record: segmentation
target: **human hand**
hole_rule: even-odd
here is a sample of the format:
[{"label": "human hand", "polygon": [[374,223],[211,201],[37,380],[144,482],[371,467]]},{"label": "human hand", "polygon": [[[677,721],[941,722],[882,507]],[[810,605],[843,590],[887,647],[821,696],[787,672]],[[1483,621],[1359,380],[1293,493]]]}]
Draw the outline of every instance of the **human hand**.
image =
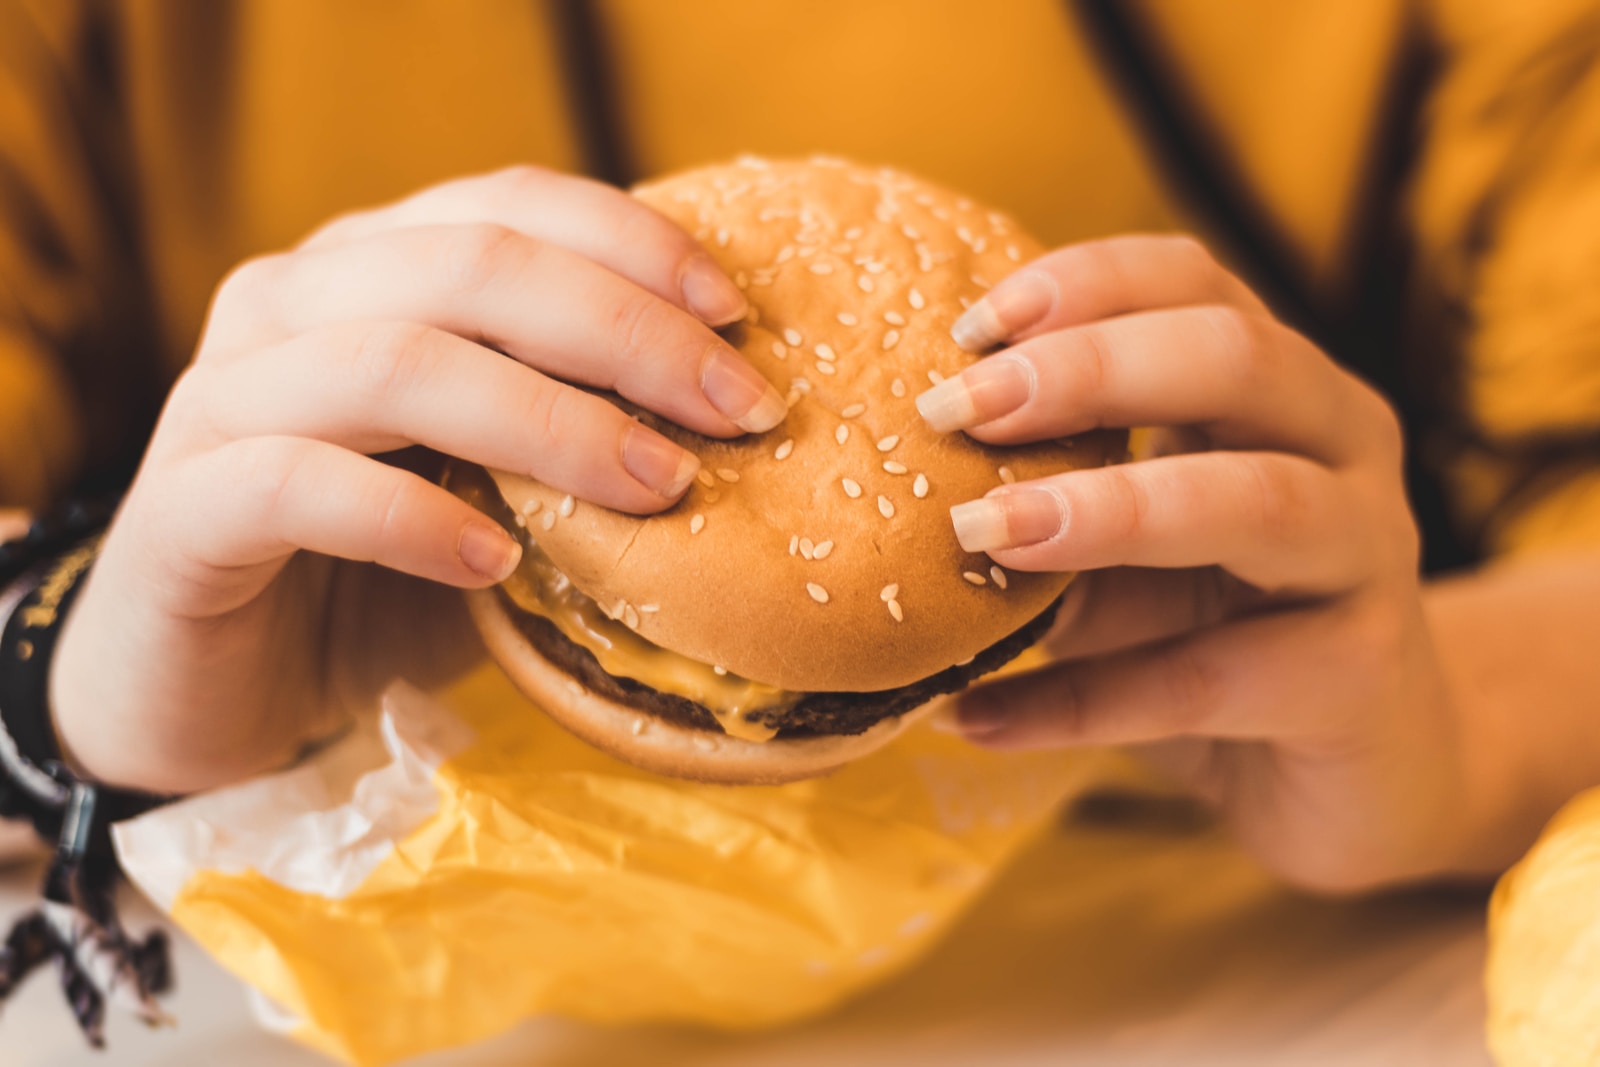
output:
[{"label": "human hand", "polygon": [[159,792],[190,792],[281,765],[310,740],[328,734],[396,673],[421,681],[461,668],[477,650],[452,587],[485,587],[508,575],[521,551],[498,525],[414,471],[369,457],[415,446],[534,476],[559,490],[620,510],[646,514],[667,507],[683,493],[699,468],[696,457],[572,382],[611,390],[697,432],[720,437],[770,429],[786,414],[782,396],[710,329],[743,315],[745,299],[688,234],[626,194],[593,182],[528,167],[443,184],[390,206],[338,218],[293,250],[243,263],[219,287],[194,360],[168,398],[154,439],[63,633],[51,678],[57,726],[71,760],[101,781]]},{"label": "human hand", "polygon": [[1004,341],[1010,345],[921,396],[918,406],[932,426],[998,445],[1067,435],[1099,427],[1158,427],[1153,458],[1006,486],[951,510],[961,544],[1015,570],[1079,570],[1048,646],[1059,664],[969,691],[957,704],[958,729],[980,744],[999,748],[1131,744],[1217,806],[1244,844],[1271,869],[1303,886],[1337,892],[1450,870],[1468,821],[1458,730],[1421,605],[1417,535],[1403,489],[1399,424],[1383,399],[1286,326],[1192,239],[1131,236],[1063,248],[1014,273],[956,323],[955,337],[974,352]]}]

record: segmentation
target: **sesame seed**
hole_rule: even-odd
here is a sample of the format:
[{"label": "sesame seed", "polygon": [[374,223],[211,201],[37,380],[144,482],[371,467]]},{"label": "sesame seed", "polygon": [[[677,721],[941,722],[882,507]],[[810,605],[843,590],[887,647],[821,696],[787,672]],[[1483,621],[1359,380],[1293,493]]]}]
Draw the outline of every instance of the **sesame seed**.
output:
[{"label": "sesame seed", "polygon": [[[814,246],[808,246],[799,249],[798,254],[801,258],[808,258],[814,255],[817,250]],[[802,235],[801,240],[805,239]]]},{"label": "sesame seed", "polygon": [[886,312],[883,317],[886,321],[895,326],[905,326],[908,322],[903,315],[896,311],[891,310]]},{"label": "sesame seed", "polygon": [[716,489],[709,489],[704,492],[703,497],[704,502],[708,504],[715,504],[721,497],[721,492]]},{"label": "sesame seed", "polygon": [[819,343],[814,350],[819,359],[829,362],[834,362],[837,358],[837,354],[827,343]]},{"label": "sesame seed", "polygon": [[792,452],[794,445],[794,440],[790,438],[785,440],[777,446],[774,455],[775,459],[780,461],[786,459]]},{"label": "sesame seed", "polygon": [[798,535],[792,535],[789,543],[788,554],[793,557],[797,554],[799,539]]},{"label": "sesame seed", "polygon": [[839,312],[836,319],[843,325],[848,326],[854,326],[858,324],[859,320],[854,314],[847,312]]},{"label": "sesame seed", "polygon": [[741,270],[736,273],[734,281],[736,286],[742,290],[748,288],[749,284],[749,276],[745,271]]},{"label": "sesame seed", "polygon": [[890,329],[884,336],[882,342],[882,349],[887,350],[892,349],[897,343],[900,338],[900,334],[898,330]]},{"label": "sesame seed", "polygon": [[790,346],[799,346],[802,342],[802,336],[799,331],[793,328],[789,328],[784,331],[783,338]]},{"label": "sesame seed", "polygon": [[713,672],[719,676],[726,676],[728,672],[726,668],[720,665],[713,665]]},{"label": "sesame seed", "polygon": [[806,588],[808,593],[815,602],[822,603],[827,603],[829,600],[829,596],[826,590],[821,586],[815,583],[807,583]]},{"label": "sesame seed", "polygon": [[527,522],[527,517],[520,513],[514,514],[514,521],[519,528],[526,528]]},{"label": "sesame seed", "polygon": [[863,413],[866,409],[866,404],[858,402],[847,407],[840,412],[841,416],[847,419],[856,417]]},{"label": "sesame seed", "polygon": [[740,479],[739,473],[735,470],[728,468],[719,468],[716,472],[717,477],[726,482],[733,483],[737,483]]},{"label": "sesame seed", "polygon": [[958,226],[956,229],[956,234],[959,240],[969,245],[973,243],[974,237],[971,231],[965,226]]},{"label": "sesame seed", "polygon": [[719,247],[726,247],[729,243],[731,236],[729,232],[725,227],[716,231],[716,240]]},{"label": "sesame seed", "polygon": [[970,309],[973,305],[973,301],[969,298],[965,296],[961,296],[957,299],[964,310]]},{"label": "sesame seed", "polygon": [[786,262],[795,255],[796,249],[791,244],[781,249],[776,258],[776,262],[780,264]]},{"label": "sesame seed", "polygon": [[607,617],[614,620],[621,619],[627,606],[625,599],[619,599],[613,608],[605,611]]},{"label": "sesame seed", "polygon": [[638,611],[631,605],[624,606],[624,623],[631,629],[637,629],[640,623],[640,619]]},{"label": "sesame seed", "polygon": [[963,578],[975,586],[982,586],[987,584],[987,580],[982,574],[972,571],[963,572]]},{"label": "sesame seed", "polygon": [[925,474],[919,473],[916,478],[913,485],[913,492],[914,496],[920,499],[926,497],[929,490],[929,485],[928,480]]},{"label": "sesame seed", "polygon": [[1016,246],[1009,244],[1005,246],[1005,255],[1013,262],[1020,262],[1021,258],[1020,253]]},{"label": "sesame seed", "polygon": [[632,722],[630,727],[631,733],[635,736],[642,734],[647,723],[643,717],[636,717]]},{"label": "sesame seed", "polygon": [[843,236],[848,240],[855,240],[862,236],[863,231],[860,226],[853,226],[844,231]]},{"label": "sesame seed", "polygon": [[812,388],[812,383],[807,379],[803,377],[798,377],[791,380],[791,388],[792,388],[804,394],[810,393]]},{"label": "sesame seed", "polygon": [[878,509],[884,518],[892,518],[895,510],[891,501],[883,495],[878,495]]},{"label": "sesame seed", "polygon": [[863,264],[868,274],[878,274],[883,272],[886,268],[886,263],[878,260],[868,260]]},{"label": "sesame seed", "polygon": [[991,578],[998,587],[1003,590],[1008,587],[1008,579],[1006,573],[998,566],[991,566],[989,573]]},{"label": "sesame seed", "polygon": [[553,511],[545,511],[541,519],[541,525],[544,530],[548,531],[554,528],[556,520],[556,513]]},{"label": "sesame seed", "polygon": [[862,490],[859,484],[850,478],[844,478],[840,481],[846,494],[853,499],[861,496]]},{"label": "sesame seed", "polygon": [[813,555],[815,560],[823,560],[830,554],[834,546],[834,542],[828,540],[820,543],[815,546]]},{"label": "sesame seed", "polygon": [[945,380],[944,376],[938,371],[930,368],[927,372],[927,377],[932,384],[937,385]]},{"label": "sesame seed", "polygon": [[889,612],[896,622],[902,622],[904,617],[902,608],[898,600],[892,599],[887,602],[887,607]]},{"label": "sesame seed", "polygon": [[835,437],[838,444],[842,445],[847,441],[849,434],[849,428],[842,424],[836,428]]},{"label": "sesame seed", "polygon": [[703,514],[697,513],[691,517],[690,528],[691,535],[698,534],[704,528],[705,520]]},{"label": "sesame seed", "polygon": [[649,604],[640,605],[638,610],[642,613],[647,614],[652,614],[660,611],[660,604],[651,603]]},{"label": "sesame seed", "polygon": [[891,600],[896,598],[900,587],[898,583],[890,583],[883,588],[880,593],[880,599],[886,601]]},{"label": "sesame seed", "polygon": [[801,556],[805,559],[809,560],[813,559],[814,553],[814,543],[808,538],[800,538],[798,547]]},{"label": "sesame seed", "polygon": [[920,239],[921,233],[909,224],[904,224],[901,228],[903,234],[909,239],[915,241]]},{"label": "sesame seed", "polygon": [[909,290],[908,297],[909,304],[913,309],[920,310],[924,308],[926,303],[924,297],[917,288],[913,287]]},{"label": "sesame seed", "polygon": [[981,288],[986,289],[991,288],[991,283],[983,276],[974,272],[970,277],[972,282]]},{"label": "sesame seed", "polygon": [[906,386],[902,379],[896,378],[891,382],[890,389],[892,395],[898,398],[903,398],[906,394]]},{"label": "sesame seed", "polygon": [[1015,475],[1009,467],[1003,465],[998,468],[998,475],[1001,481],[1006,484],[1013,484],[1016,480]]},{"label": "sesame seed", "polygon": [[575,509],[576,502],[574,496],[568,495],[563,498],[558,508],[560,516],[564,518],[572,515]]},{"label": "sesame seed", "polygon": [[817,371],[824,375],[832,375],[836,373],[834,366],[830,363],[819,361],[816,365]]},{"label": "sesame seed", "polygon": [[719,747],[718,741],[714,738],[700,731],[696,731],[693,738],[695,746],[701,751],[710,752],[715,752]]},{"label": "sesame seed", "polygon": [[857,275],[857,284],[860,289],[865,292],[870,293],[874,291],[874,284],[872,278],[866,274]]},{"label": "sesame seed", "polygon": [[772,354],[780,359],[786,359],[788,352],[788,347],[783,341],[774,341],[771,347]]},{"label": "sesame seed", "polygon": [[824,262],[816,262],[809,265],[809,269],[812,274],[823,275],[831,274],[834,268],[830,263]]},{"label": "sesame seed", "polygon": [[882,465],[883,469],[890,474],[901,475],[907,473],[908,469],[905,465],[896,461],[885,461]]},{"label": "sesame seed", "polygon": [[892,450],[899,442],[899,435],[889,435],[879,440],[876,444],[877,450],[881,452],[887,452]]}]

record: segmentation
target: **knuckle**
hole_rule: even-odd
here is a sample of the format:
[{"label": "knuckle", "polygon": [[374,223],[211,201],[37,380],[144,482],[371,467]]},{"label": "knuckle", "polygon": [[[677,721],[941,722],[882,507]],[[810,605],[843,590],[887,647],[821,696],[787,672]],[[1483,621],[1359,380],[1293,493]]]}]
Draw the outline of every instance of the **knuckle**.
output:
[{"label": "knuckle", "polygon": [[1077,361],[1082,380],[1079,386],[1086,397],[1103,397],[1113,385],[1114,357],[1110,339],[1104,329],[1097,325],[1090,325],[1075,331],[1079,349]]},{"label": "knuckle", "polygon": [[1220,365],[1231,387],[1238,389],[1251,389],[1261,384],[1270,369],[1270,346],[1265,343],[1263,326],[1254,316],[1230,305],[1208,305],[1196,309],[1195,314],[1216,339]]},{"label": "knuckle", "polygon": [[561,442],[568,436],[563,427],[568,406],[564,399],[567,389],[552,382],[546,381],[539,383],[527,392],[521,403],[518,422],[529,443],[529,453],[534,464],[541,465],[546,457],[559,454]]},{"label": "knuckle", "polygon": [[1170,255],[1182,265],[1199,273],[1220,272],[1220,266],[1208,247],[1202,240],[1192,234],[1186,233],[1176,233],[1166,237]]},{"label": "knuckle", "polygon": [[293,438],[282,437],[254,437],[235,442],[225,465],[239,498],[236,506],[253,521],[259,522],[280,511],[293,486],[304,472],[306,455]]},{"label": "knuckle", "polygon": [[[286,257],[283,253],[249,258],[234,266],[217,286],[208,318],[207,335],[213,341],[217,334],[227,335],[237,324],[248,324],[257,320],[270,302],[270,295],[281,282],[286,269]],[[209,347],[202,341],[202,351]]]},{"label": "knuckle", "polygon": [[541,248],[540,242],[509,227],[490,222],[477,222],[453,228],[444,250],[443,265],[445,283],[455,292],[468,293],[482,289],[503,273],[525,265]]},{"label": "knuckle", "polygon": [[494,171],[488,177],[488,181],[492,184],[505,186],[513,190],[523,190],[529,187],[542,185],[550,179],[552,172],[546,168],[530,163],[518,163]]},{"label": "knuckle", "polygon": [[368,400],[381,402],[395,399],[419,388],[425,380],[432,363],[429,327],[416,323],[395,322],[342,328],[348,336],[332,338],[335,347],[346,354],[344,360],[357,393]]},{"label": "knuckle", "polygon": [[1134,543],[1141,539],[1149,527],[1151,502],[1144,486],[1118,466],[1106,470],[1106,492],[1110,498],[1108,512],[1118,517],[1116,535],[1123,543]]},{"label": "knuckle", "polygon": [[1170,705],[1173,724],[1180,733],[1198,731],[1211,719],[1224,700],[1226,683],[1223,673],[1213,660],[1192,647],[1180,644],[1169,652],[1164,662],[1163,681]]},{"label": "knuckle", "polygon": [[635,362],[654,347],[660,346],[670,334],[671,326],[664,304],[643,290],[631,289],[619,298],[611,308],[609,330],[612,341],[612,355],[625,362]]},{"label": "knuckle", "polygon": [[1283,463],[1272,462],[1263,456],[1248,455],[1241,457],[1241,470],[1247,481],[1247,504],[1262,535],[1269,543],[1281,544],[1298,539],[1311,517],[1312,505],[1299,482]]}]

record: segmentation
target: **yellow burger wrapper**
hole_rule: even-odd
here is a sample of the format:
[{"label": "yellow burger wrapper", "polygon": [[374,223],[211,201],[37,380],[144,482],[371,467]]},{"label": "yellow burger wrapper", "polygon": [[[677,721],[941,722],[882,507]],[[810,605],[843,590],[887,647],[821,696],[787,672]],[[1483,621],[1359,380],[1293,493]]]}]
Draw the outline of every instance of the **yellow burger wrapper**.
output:
[{"label": "yellow burger wrapper", "polygon": [[1500,881],[1491,903],[1487,976],[1490,1048],[1501,1067],[1593,1067],[1600,1064],[1600,792],[1599,788],[1580,795],[1555,817],[1534,849]]},{"label": "yellow burger wrapper", "polygon": [[175,804],[117,827],[118,851],[131,878],[204,948],[258,992],[274,1024],[346,1063],[379,1064],[488,1037],[534,1014],[552,1012],[603,1023],[668,1021],[734,1029],[774,1026],[817,1013],[903,969],[927,949],[1066,798],[1102,774],[1112,757],[1092,753],[988,753],[925,726],[913,728],[886,748],[823,779],[774,787],[722,787],[672,780],[638,771],[580,743],[528,705],[496,668],[486,667],[436,697],[399,684],[389,689],[378,722],[292,770]]}]

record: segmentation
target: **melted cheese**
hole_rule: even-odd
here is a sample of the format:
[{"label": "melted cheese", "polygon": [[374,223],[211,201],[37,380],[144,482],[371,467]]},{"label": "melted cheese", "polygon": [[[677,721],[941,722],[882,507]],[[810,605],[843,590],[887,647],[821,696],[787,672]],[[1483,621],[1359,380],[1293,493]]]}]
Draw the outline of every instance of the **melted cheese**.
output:
[{"label": "melted cheese", "polygon": [[565,637],[591,652],[604,670],[613,676],[632,679],[659,691],[684,697],[707,708],[729,736],[762,743],[775,735],[776,729],[751,718],[754,714],[792,705],[799,695],[727,673],[718,673],[714,667],[652,644],[622,623],[604,613],[597,603],[577,589],[535,544],[524,534],[524,554],[517,571],[502,585],[509,597],[524,610],[549,620]]}]

